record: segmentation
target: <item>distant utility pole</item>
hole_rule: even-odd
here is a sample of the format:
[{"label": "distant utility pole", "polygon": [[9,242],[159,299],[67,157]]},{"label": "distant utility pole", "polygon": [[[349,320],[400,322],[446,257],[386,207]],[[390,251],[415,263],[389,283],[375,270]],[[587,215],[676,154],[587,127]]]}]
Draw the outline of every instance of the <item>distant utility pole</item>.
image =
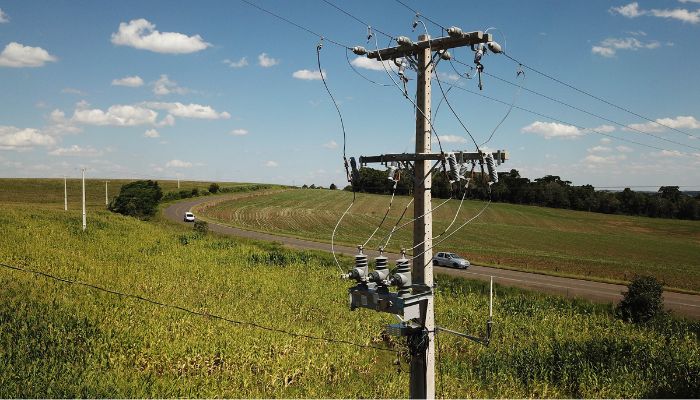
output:
[{"label": "distant utility pole", "polygon": [[105,181],[105,205],[107,206],[109,205],[108,192],[108,182],[110,181]]},{"label": "distant utility pole", "polygon": [[67,178],[64,174],[64,210],[66,211],[68,210],[67,193]]},{"label": "distant utility pole", "polygon": [[86,229],[86,206],[85,185],[85,167],[81,168],[82,172],[82,230],[85,231]]},{"label": "distant utility pole", "polygon": [[180,180],[178,176],[177,181],[177,188],[180,189]]},{"label": "distant utility pole", "polygon": [[[458,162],[465,164],[479,162],[483,166],[486,160],[491,176],[494,162],[500,163],[508,159],[504,150],[489,154],[478,152],[431,153],[431,77],[435,63],[432,52],[436,52],[435,58],[450,59],[448,49],[466,46],[481,46],[492,41],[491,35],[480,32],[463,32],[458,28],[449,28],[449,36],[432,39],[427,35],[421,35],[416,43],[405,37],[395,38],[399,46],[368,52],[362,47],[353,48],[355,54],[382,61],[394,61],[401,70],[407,66],[406,59],[414,60],[413,65],[417,72],[416,115],[416,154],[387,154],[376,156],[360,157],[360,165],[371,163],[401,163],[406,166],[413,164],[415,173],[413,251],[414,256],[412,269],[404,252],[397,262],[397,272],[390,276],[386,267],[387,259],[381,255],[376,258],[377,268],[369,274],[367,258],[362,252],[362,245],[356,259],[356,267],[345,276],[356,280],[358,284],[350,289],[350,308],[367,308],[400,315],[406,323],[389,325],[387,331],[393,335],[407,337],[411,357],[410,368],[410,398],[434,399],[435,395],[435,335],[436,329],[434,317],[432,245],[431,165],[433,161],[441,161],[450,165],[450,172],[460,177]],[[388,286],[398,286],[398,292],[388,292]]]}]

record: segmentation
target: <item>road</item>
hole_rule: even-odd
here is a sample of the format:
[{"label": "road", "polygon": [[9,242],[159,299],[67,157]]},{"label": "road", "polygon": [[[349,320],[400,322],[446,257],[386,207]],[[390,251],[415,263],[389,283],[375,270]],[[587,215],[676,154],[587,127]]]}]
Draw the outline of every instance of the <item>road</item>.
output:
[{"label": "road", "polygon": [[[510,286],[534,290],[574,298],[582,298],[602,303],[619,301],[627,287],[622,285],[567,278],[474,265],[467,270],[458,270],[442,267],[435,267],[435,272],[455,276],[486,281],[493,275],[495,282],[505,286]],[[331,247],[329,243],[323,243],[236,228],[210,222],[209,227],[212,232],[258,240],[278,242],[289,248],[317,250],[331,252]],[[695,295],[664,291],[664,303],[666,308],[678,314],[694,318],[700,320],[700,296]],[[169,219],[183,224],[184,213],[197,205],[210,201],[215,199],[206,197],[175,203],[165,208],[164,215]],[[357,249],[353,247],[336,245],[335,249],[337,253],[353,256],[357,253]],[[370,257],[376,256],[376,252],[366,251]],[[387,254],[390,258],[396,258],[396,255]],[[217,201],[223,197],[217,196]]]}]

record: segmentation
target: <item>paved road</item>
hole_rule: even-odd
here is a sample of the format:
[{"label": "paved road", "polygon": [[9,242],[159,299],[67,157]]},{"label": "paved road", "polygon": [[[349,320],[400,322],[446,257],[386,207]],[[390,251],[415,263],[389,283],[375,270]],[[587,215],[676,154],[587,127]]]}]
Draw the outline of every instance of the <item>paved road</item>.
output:
[{"label": "paved road", "polygon": [[[467,270],[458,270],[441,267],[435,267],[435,271],[444,274],[486,281],[493,275],[495,282],[502,285],[530,289],[543,292],[587,299],[598,302],[617,302],[622,297],[621,293],[625,291],[626,287],[622,285],[604,283],[509,270],[473,265]],[[330,244],[257,232],[210,223],[210,230],[218,233],[260,240],[278,242],[290,248],[297,249],[311,249],[331,252]],[[700,296],[664,291],[665,306],[676,313],[695,318],[700,320]],[[164,210],[165,216],[171,220],[183,223],[184,213],[197,205],[214,200],[214,198],[200,198],[173,204]],[[358,252],[356,248],[345,246],[335,246],[335,252],[352,256]],[[370,258],[377,255],[369,251]],[[222,195],[215,199],[226,199]]]}]

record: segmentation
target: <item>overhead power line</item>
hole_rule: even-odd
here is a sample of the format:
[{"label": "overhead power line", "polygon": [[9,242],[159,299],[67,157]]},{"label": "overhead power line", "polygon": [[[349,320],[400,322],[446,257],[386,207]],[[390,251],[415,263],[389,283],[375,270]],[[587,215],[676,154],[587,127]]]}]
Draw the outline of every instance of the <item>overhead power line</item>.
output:
[{"label": "overhead power line", "polygon": [[193,315],[219,320],[233,324],[242,326],[246,326],[271,332],[285,334],[291,336],[332,343],[348,345],[361,348],[367,348],[395,353],[394,350],[372,345],[366,345],[345,340],[299,333],[270,327],[251,322],[236,320],[215,314],[205,313],[189,309],[176,305],[169,304],[156,300],[137,295],[106,288],[93,284],[65,278],[44,272],[2,263],[0,263],[0,267],[43,277],[56,282],[81,286],[102,292],[143,302],[171,309],[178,310]]},{"label": "overhead power line", "polygon": [[394,0],[398,3],[404,7],[411,11],[417,16],[419,16],[445,31],[447,31],[447,28],[426,16],[426,15],[420,13],[418,10],[411,7],[404,3],[403,1],[399,0]]}]

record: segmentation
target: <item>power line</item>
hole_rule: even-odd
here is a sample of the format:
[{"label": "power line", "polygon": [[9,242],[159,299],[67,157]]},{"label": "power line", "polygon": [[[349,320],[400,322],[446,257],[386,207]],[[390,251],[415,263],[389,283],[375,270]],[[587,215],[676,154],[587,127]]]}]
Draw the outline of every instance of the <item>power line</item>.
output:
[{"label": "power line", "polygon": [[576,87],[530,66],[516,59],[508,54],[504,51],[503,53],[506,57],[524,67],[540,75],[556,82],[578,92],[625,112],[655,124],[693,138],[698,139],[698,137],[689,133],[667,125],[635,112],[625,107],[618,105],[600,97],[592,94],[582,89]]},{"label": "power line", "polygon": [[273,12],[258,5],[247,0],[239,0],[242,2],[250,6],[268,14],[278,19],[296,27],[304,31],[321,39],[325,39],[327,41],[336,45],[348,49],[352,48],[339,42],[333,40],[318,33],[287,18]]},{"label": "power line", "polygon": [[420,13],[418,10],[414,9],[403,2],[404,1],[398,0],[394,0],[398,3],[404,7],[411,11],[417,16],[419,16],[425,19],[440,28],[445,31],[447,31],[447,28],[431,19],[428,17]]},{"label": "power line", "polygon": [[192,310],[180,306],[165,303],[138,295],[128,293],[120,292],[116,290],[106,288],[93,284],[60,277],[44,272],[26,268],[0,263],[0,266],[8,269],[36,275],[58,282],[82,286],[95,290],[122,297],[125,297],[163,307],[178,310],[193,315],[220,320],[226,322],[237,325],[250,327],[272,332],[285,334],[291,336],[332,343],[349,345],[360,348],[369,348],[382,351],[394,352],[394,350],[371,345],[366,345],[345,340],[299,333],[266,326],[252,322],[235,320],[214,314],[200,312]]},{"label": "power line", "polygon": [[322,0],[322,1],[343,13],[349,17],[362,24],[368,28],[368,39],[373,31],[375,31],[385,36],[390,39],[394,39],[394,36],[376,28],[371,26],[371,25],[361,19],[335,4],[327,0]]}]

